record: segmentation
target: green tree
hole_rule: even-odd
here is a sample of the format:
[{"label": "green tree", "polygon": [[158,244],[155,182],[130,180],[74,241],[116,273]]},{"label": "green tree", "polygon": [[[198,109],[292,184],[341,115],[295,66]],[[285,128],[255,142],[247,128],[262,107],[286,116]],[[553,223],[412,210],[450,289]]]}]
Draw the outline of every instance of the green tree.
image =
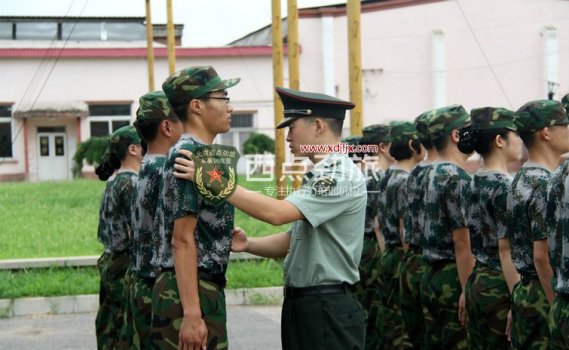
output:
[{"label": "green tree", "polygon": [[262,154],[266,152],[274,154],[275,144],[274,140],[267,136],[268,135],[253,132],[245,142],[243,146],[243,150],[244,154]]},{"label": "green tree", "polygon": [[84,161],[90,165],[96,165],[100,164],[102,158],[107,148],[108,144],[108,137],[91,137],[78,145],[76,152],[73,157],[73,163],[72,170],[74,178],[80,177]]}]

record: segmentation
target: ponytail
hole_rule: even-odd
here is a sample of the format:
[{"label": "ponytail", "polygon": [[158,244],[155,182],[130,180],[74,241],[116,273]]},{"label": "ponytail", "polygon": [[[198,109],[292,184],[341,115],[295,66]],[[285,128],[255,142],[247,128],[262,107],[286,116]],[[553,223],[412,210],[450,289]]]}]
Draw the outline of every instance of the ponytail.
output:
[{"label": "ponytail", "polygon": [[108,151],[103,157],[101,164],[96,167],[95,172],[100,180],[104,181],[108,180],[116,170],[120,168],[121,164],[121,161],[115,152]]}]

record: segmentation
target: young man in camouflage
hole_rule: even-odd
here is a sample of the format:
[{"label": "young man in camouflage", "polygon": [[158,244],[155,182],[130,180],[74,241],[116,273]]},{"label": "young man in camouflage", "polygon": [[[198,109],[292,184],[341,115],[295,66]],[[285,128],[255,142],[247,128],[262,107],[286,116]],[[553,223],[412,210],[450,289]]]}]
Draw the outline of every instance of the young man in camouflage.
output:
[{"label": "young man in camouflage", "polygon": [[134,274],[131,303],[133,325],[132,330],[132,342],[131,347],[137,349],[150,349],[149,335],[151,326],[152,314],[152,290],[157,273],[156,269],[151,265],[155,243],[158,239],[158,230],[155,224],[156,205],[160,200],[161,194],[162,172],[168,150],[177,142],[182,132],[182,124],[170,106],[166,96],[161,90],[144,94],[139,100],[139,108],[137,112],[137,119],[134,124],[147,146],[147,151],[142,161],[138,177],[136,204],[133,221],[134,225],[132,240],[134,254],[131,258],[132,270]]},{"label": "young man in camouflage", "polygon": [[521,159],[522,149],[522,142],[516,132],[517,128],[514,119],[514,112],[501,108],[486,107],[471,110],[472,127],[469,134],[461,138],[459,145],[462,152],[470,155],[474,150],[483,158],[483,167],[474,175],[471,185],[471,198],[468,213],[468,220],[472,250],[476,260],[476,264],[466,286],[467,324],[469,349],[506,349],[511,347],[506,334],[507,320],[510,309],[510,295],[507,280],[516,280],[516,272],[510,268],[502,271],[500,260],[498,239],[504,236],[507,230],[506,207],[508,189],[512,179],[508,172],[508,163]]},{"label": "young man in camouflage", "polygon": [[434,116],[430,123],[430,132],[433,143],[439,154],[439,160],[434,163],[427,176],[428,182],[425,195],[425,244],[423,253],[429,264],[421,281],[421,290],[423,307],[426,313],[425,349],[466,349],[467,343],[464,326],[464,287],[475,263],[471,253],[466,216],[467,201],[469,197],[470,176],[461,167],[467,157],[458,150],[459,130],[470,124],[470,117],[461,105],[452,105],[434,110]]},{"label": "young man in camouflage", "polygon": [[410,341],[415,349],[423,349],[425,324],[420,292],[420,282],[427,265],[422,254],[422,246],[424,235],[424,209],[423,200],[426,187],[426,175],[432,163],[438,155],[432,144],[428,130],[431,113],[425,111],[414,120],[418,139],[427,152],[427,159],[415,165],[409,174],[407,182],[407,211],[404,217],[404,240],[408,245],[408,249],[402,262],[400,276],[400,303],[403,323],[410,337]]},{"label": "young man in camouflage", "polygon": [[418,140],[414,124],[410,122],[397,122],[390,124],[390,136],[391,140],[390,155],[396,160],[395,164],[389,167],[379,186],[380,193],[379,198],[379,209],[378,216],[381,232],[385,240],[385,250],[382,254],[381,261],[381,284],[380,288],[382,297],[384,349],[391,349],[410,348],[411,344],[403,323],[400,305],[400,268],[407,246],[403,239],[404,228],[403,220],[407,206],[407,180],[409,172],[424,156],[424,150]]},{"label": "young man in camouflage", "polygon": [[153,288],[152,299],[153,318],[150,339],[153,349],[213,347],[217,349],[226,349],[228,345],[226,323],[226,312],[224,291],[226,270],[229,258],[234,218],[234,207],[226,202],[215,205],[205,200],[192,183],[174,178],[174,163],[179,151],[183,149],[192,151],[204,145],[210,145],[217,134],[227,132],[230,128],[231,107],[226,89],[236,85],[241,79],[221,80],[214,68],[207,66],[186,68],[173,74],[163,83],[162,87],[172,107],[183,124],[184,134],[169,152],[164,166],[162,196],[158,204],[157,223],[160,234],[159,246],[153,266],[160,271]]},{"label": "young man in camouflage", "polygon": [[553,300],[553,293],[551,285],[552,271],[549,261],[547,241],[548,232],[545,224],[547,185],[551,176],[551,171],[557,167],[562,154],[569,151],[569,132],[567,126],[569,121],[560,102],[549,100],[539,100],[526,103],[517,112],[518,130],[528,152],[528,160],[517,173],[511,185],[507,203],[508,228],[507,232],[513,261],[522,281],[514,287],[512,299],[512,325],[511,334],[512,346],[517,349],[543,349],[549,346],[549,334],[547,323],[550,304]]},{"label": "young man in camouflage", "polygon": [[384,175],[385,171],[392,162],[392,158],[389,154],[390,139],[388,126],[381,124],[366,126],[362,131],[362,143],[366,145],[378,145],[378,153],[371,157],[365,159],[365,169],[367,194],[366,217],[365,221],[363,249],[359,268],[360,280],[356,285],[356,295],[364,310],[366,327],[365,344],[365,349],[376,349],[383,346],[379,343],[382,333],[382,313],[380,309],[381,299],[379,294],[380,286],[381,254],[377,218],[377,204],[379,192],[378,185]]},{"label": "young man in camouflage", "polygon": [[[550,259],[553,272],[553,289],[556,293],[549,315],[550,349],[569,349],[569,230],[569,198],[568,194],[569,186],[569,160],[565,160],[561,166],[554,172],[549,183],[548,188],[546,219],[549,234],[548,238]],[[569,117],[569,93],[561,101]]]}]

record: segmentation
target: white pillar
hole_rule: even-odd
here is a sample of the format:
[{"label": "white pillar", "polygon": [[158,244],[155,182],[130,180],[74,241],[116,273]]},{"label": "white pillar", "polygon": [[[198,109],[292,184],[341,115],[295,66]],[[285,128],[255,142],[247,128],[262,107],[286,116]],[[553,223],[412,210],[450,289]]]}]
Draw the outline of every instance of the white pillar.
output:
[{"label": "white pillar", "polygon": [[336,96],[335,67],[334,38],[334,17],[330,16],[323,16],[321,20],[322,26],[322,62],[324,89],[324,93],[331,96]]},{"label": "white pillar", "polygon": [[558,78],[558,39],[556,27],[551,26],[545,26],[541,33],[543,44],[543,55],[544,77],[544,95],[546,99],[550,88],[554,88],[556,86],[548,87],[548,84],[558,84]]},{"label": "white pillar", "polygon": [[444,33],[440,30],[434,30],[431,34],[430,42],[431,50],[431,67],[432,75],[433,107],[438,108],[446,105],[446,47]]}]

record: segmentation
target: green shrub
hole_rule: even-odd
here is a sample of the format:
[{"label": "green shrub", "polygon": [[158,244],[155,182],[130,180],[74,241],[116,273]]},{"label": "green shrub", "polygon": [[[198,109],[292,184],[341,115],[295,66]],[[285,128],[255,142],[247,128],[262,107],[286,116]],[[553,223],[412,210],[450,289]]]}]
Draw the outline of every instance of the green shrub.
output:
[{"label": "green shrub", "polygon": [[72,170],[74,178],[80,177],[83,164],[84,160],[89,165],[96,165],[100,164],[102,158],[107,148],[107,137],[92,137],[78,145],[77,150],[73,158],[73,163]]},{"label": "green shrub", "polygon": [[267,136],[268,135],[253,132],[245,142],[243,148],[244,154],[262,154],[266,152],[274,154],[275,144],[274,140]]}]

